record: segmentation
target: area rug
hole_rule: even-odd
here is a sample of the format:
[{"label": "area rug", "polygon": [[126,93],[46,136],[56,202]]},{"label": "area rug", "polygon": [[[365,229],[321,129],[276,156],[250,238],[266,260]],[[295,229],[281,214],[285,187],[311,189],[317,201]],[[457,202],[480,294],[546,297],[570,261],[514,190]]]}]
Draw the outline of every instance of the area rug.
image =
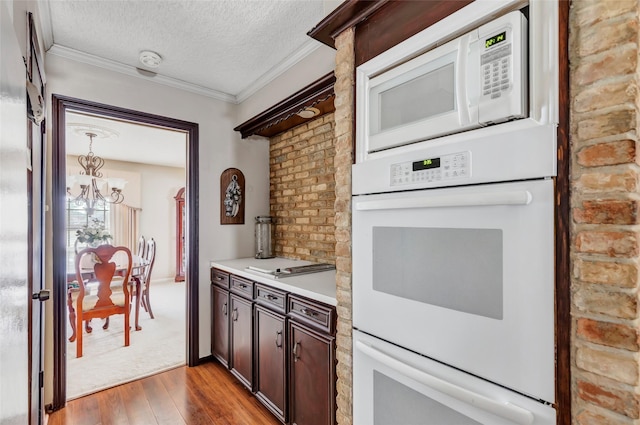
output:
[{"label": "area rug", "polygon": [[[186,313],[185,282],[152,282],[150,297],[155,319],[151,319],[141,306],[139,323],[143,330],[130,332],[130,347],[124,347],[124,319],[122,315],[111,316],[109,328],[102,330],[102,320],[92,320],[93,333],[84,333],[83,357],[76,359],[76,343],[67,343],[67,400],[76,398],[180,366],[186,364]],[[132,330],[134,325],[134,313],[130,319]],[[68,336],[72,332],[68,326]]]}]

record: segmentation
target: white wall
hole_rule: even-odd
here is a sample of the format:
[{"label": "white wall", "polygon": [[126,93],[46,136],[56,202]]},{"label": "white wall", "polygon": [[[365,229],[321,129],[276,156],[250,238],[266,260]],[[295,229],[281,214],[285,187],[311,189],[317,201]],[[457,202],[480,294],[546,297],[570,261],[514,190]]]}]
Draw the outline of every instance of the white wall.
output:
[{"label": "white wall", "polygon": [[186,179],[185,170],[180,168],[155,166],[147,164],[136,164],[141,175],[142,183],[142,211],[140,215],[140,232],[148,240],[152,237],[156,243],[156,256],[152,274],[152,279],[156,281],[160,279],[170,278],[174,280],[176,272],[176,216],[175,197],[179,189],[185,186]]},{"label": "white wall", "polygon": [[[105,177],[119,177],[124,178],[128,181],[122,192],[124,196],[124,204],[141,209],[140,214],[140,234],[148,240],[152,237],[156,243],[156,256],[152,276],[154,281],[161,279],[174,279],[176,272],[176,214],[175,197],[179,189],[186,185],[186,170],[181,168],[112,160],[105,160],[105,167],[101,171]],[[77,173],[81,167],[74,165],[76,156],[67,156],[67,175]],[[72,187],[72,193],[77,194],[79,190],[76,185],[75,191]],[[131,248],[135,251],[137,244]],[[182,148],[186,151],[186,145]]]},{"label": "white wall", "polygon": [[[269,211],[268,141],[241,141],[233,128],[236,124],[236,106],[203,96],[156,84],[149,81],[80,63],[52,55],[47,55],[46,70],[49,94],[57,94],[192,122],[199,123],[200,184],[199,203],[199,256],[200,336],[200,358],[210,354],[210,299],[209,260],[251,256],[253,252],[253,217]],[[246,224],[221,226],[219,222],[220,195],[219,182],[220,174],[228,167],[239,168],[246,176]],[[49,343],[48,353],[52,353],[51,344],[52,333],[50,328],[46,336]],[[48,382],[51,383],[51,357],[48,355]],[[52,122],[49,115],[48,124]],[[48,128],[49,136],[52,129]]]},{"label": "white wall", "polygon": [[[47,55],[45,61],[48,95],[56,94],[183,120],[199,124],[199,242],[199,297],[200,321],[199,354],[202,358],[210,354],[210,303],[209,260],[253,256],[254,216],[269,214],[269,200],[268,141],[258,136],[241,140],[239,134],[233,131],[234,127],[275,104],[334,69],[335,51],[319,43],[319,47],[308,56],[239,105],[230,104],[214,99],[154,83],[149,80],[133,77],[52,55]],[[220,225],[220,173],[231,166],[244,172],[246,184],[245,225]],[[47,312],[45,371],[45,403],[50,403],[52,398],[52,316],[50,308]],[[49,214],[47,225],[49,243],[47,243],[47,282],[52,282],[51,255],[51,223]],[[50,96],[47,103],[48,112],[49,156],[51,151],[51,107]],[[327,0],[327,13],[340,2]],[[48,200],[51,195],[49,174]],[[29,8],[34,9],[33,2],[28,2]],[[52,163],[49,157],[49,172]]]}]

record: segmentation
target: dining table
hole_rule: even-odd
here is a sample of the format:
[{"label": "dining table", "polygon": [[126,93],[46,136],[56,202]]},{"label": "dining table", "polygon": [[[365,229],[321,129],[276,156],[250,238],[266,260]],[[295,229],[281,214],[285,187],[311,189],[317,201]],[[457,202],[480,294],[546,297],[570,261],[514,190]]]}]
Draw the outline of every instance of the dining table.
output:
[{"label": "dining table", "polygon": [[[136,332],[143,329],[139,324],[140,296],[142,288],[142,279],[149,264],[147,260],[140,256],[131,254],[132,262],[129,283],[130,289],[130,294],[134,294],[131,289],[135,288],[135,315],[134,324]],[[79,281],[78,283],[76,272],[67,272],[67,302],[69,314],[69,319],[72,330],[72,334],[69,338],[70,343],[75,341],[77,332],[76,327],[76,315],[73,300],[74,293],[79,292]],[[85,263],[81,265],[80,272],[83,280],[86,286],[91,286],[91,280],[95,278],[94,268]],[[122,276],[126,273],[127,267],[126,262],[122,262],[115,258],[116,266],[116,275]],[[88,333],[92,333],[92,328],[89,323],[89,321],[85,321],[85,329]],[[103,324],[103,329],[107,329],[108,325],[108,317],[104,326]],[[68,267],[67,270],[73,270],[74,266]]]}]

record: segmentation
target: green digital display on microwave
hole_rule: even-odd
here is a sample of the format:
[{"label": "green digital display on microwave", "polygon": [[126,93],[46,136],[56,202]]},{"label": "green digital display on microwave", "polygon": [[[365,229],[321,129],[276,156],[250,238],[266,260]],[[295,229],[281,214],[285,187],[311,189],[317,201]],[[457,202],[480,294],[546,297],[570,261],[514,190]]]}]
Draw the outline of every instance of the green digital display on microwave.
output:
[{"label": "green digital display on microwave", "polygon": [[506,40],[506,31],[503,31],[503,32],[496,35],[485,40],[485,48],[488,48],[498,43],[502,42]]}]

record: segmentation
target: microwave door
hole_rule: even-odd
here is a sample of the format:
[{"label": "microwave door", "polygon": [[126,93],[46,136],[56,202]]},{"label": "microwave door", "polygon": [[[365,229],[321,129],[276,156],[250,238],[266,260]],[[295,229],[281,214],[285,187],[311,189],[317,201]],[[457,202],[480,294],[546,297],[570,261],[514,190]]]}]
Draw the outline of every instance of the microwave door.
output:
[{"label": "microwave door", "polygon": [[[370,80],[368,95],[368,152],[373,152],[442,135],[477,126],[477,107],[471,103],[477,101],[477,97],[473,92],[473,79],[469,85],[470,68],[475,61],[477,54],[470,50],[470,35],[466,35]],[[472,90],[471,96],[467,90]]]}]

